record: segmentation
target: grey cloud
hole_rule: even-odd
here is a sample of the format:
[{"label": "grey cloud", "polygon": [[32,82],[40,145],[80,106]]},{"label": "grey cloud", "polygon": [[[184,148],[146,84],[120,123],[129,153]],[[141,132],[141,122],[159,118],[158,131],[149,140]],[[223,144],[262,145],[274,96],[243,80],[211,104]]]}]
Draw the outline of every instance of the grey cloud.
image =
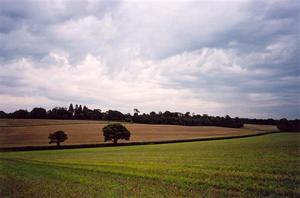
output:
[{"label": "grey cloud", "polygon": [[[225,115],[267,117],[299,117],[299,86],[300,80],[299,57],[299,17],[300,9],[299,2],[295,0],[284,1],[212,2],[175,2],[99,1],[5,1],[0,3],[0,76],[0,97],[8,98],[25,97],[29,106],[40,99],[49,107],[51,103],[64,105],[70,101],[121,109],[130,113],[130,104],[138,106],[143,110],[161,110],[167,107],[171,110],[190,111]],[[165,97],[174,98],[173,102],[165,103]],[[123,97],[113,97],[118,91]],[[16,102],[13,106],[22,106]],[[47,74],[53,75],[46,78]],[[107,99],[102,97],[107,94]],[[43,76],[46,80],[38,77]]]},{"label": "grey cloud", "polygon": [[105,13],[111,11],[121,3],[117,0],[108,1],[102,0],[97,1],[79,0],[71,1],[73,0],[57,1],[45,0],[41,1],[31,0],[21,0],[23,1],[15,0],[1,0],[1,6],[0,11],[1,15],[11,18],[15,20],[21,20],[27,23],[43,24],[47,24],[47,25],[64,21],[74,18],[77,18],[88,15],[93,15],[101,18]]},{"label": "grey cloud", "polygon": [[299,1],[291,0],[281,1],[283,0],[276,0],[274,1],[254,1],[250,7],[252,7],[253,11],[254,9],[262,13],[264,18],[267,19],[275,19],[294,18],[299,17],[299,9],[300,4]]}]

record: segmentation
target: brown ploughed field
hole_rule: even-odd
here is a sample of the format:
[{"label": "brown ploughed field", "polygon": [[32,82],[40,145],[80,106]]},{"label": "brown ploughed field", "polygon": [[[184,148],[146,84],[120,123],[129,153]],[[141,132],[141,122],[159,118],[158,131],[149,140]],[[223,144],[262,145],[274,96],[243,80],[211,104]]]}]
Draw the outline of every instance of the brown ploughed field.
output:
[{"label": "brown ploughed field", "polygon": [[[102,133],[102,128],[109,122],[103,121],[66,120],[42,120],[20,119],[0,119],[0,147],[34,146],[48,145],[48,134],[58,130],[62,130],[66,132],[68,136],[68,140],[62,144],[89,144],[104,143],[104,139]],[[255,125],[246,124],[244,128],[237,129],[235,128],[198,126],[159,125],[143,124],[123,123],[130,130],[131,134],[130,142],[156,141],[163,140],[167,140],[188,139],[206,137],[235,136],[260,133],[268,131],[273,131],[277,130],[275,126]]]}]

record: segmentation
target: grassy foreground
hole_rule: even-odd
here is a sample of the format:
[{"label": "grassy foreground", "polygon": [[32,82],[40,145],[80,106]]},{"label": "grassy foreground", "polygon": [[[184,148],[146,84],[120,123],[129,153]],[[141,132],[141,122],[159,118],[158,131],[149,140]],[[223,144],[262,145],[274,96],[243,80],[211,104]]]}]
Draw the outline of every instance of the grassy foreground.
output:
[{"label": "grassy foreground", "polygon": [[300,197],[299,147],[300,134],[292,133],[278,133],[269,135],[239,139],[157,145],[117,147],[46,151],[0,153],[1,166],[0,173],[0,197],[128,197],[184,197],[203,197],[238,196],[247,197],[276,196]]}]

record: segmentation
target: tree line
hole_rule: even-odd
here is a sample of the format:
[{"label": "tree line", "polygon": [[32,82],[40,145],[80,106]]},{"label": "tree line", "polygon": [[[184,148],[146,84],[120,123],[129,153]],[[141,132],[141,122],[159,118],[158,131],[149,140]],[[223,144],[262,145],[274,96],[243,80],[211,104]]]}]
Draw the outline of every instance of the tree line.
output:
[{"label": "tree line", "polygon": [[69,104],[69,108],[63,107],[56,107],[47,111],[46,109],[40,107],[36,107],[29,111],[21,109],[11,113],[5,113],[4,111],[0,111],[0,118],[45,119],[62,119],[95,120],[105,120],[129,122],[152,124],[171,124],[175,125],[198,126],[217,126],[237,128],[243,127],[244,123],[255,124],[262,124],[277,125],[280,130],[293,131],[300,131],[300,120],[291,120],[283,119],[279,120],[269,119],[260,119],[238,118],[239,117],[232,118],[227,115],[225,117],[215,116],[210,116],[206,114],[201,115],[188,112],[184,113],[167,111],[163,112],[155,112],[153,111],[148,114],[144,113],[140,113],[139,109],[134,109],[134,113],[132,115],[128,113],[126,114],[116,110],[110,110],[103,112],[99,109],[90,109],[86,106]]}]

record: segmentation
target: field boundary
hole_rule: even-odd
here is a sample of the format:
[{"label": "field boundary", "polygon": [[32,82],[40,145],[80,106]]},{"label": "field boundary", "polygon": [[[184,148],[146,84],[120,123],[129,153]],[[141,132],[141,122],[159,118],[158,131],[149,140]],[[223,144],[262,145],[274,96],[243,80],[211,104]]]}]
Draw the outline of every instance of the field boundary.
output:
[{"label": "field boundary", "polygon": [[61,145],[60,147],[54,146],[33,146],[11,147],[4,147],[0,148],[0,152],[19,151],[28,151],[49,150],[54,150],[71,149],[86,148],[107,147],[125,146],[144,145],[164,144],[173,143],[195,142],[200,141],[224,140],[229,139],[234,139],[251,137],[265,135],[276,133],[280,133],[277,131],[269,131],[267,132],[257,133],[251,134],[232,136],[226,136],[206,137],[198,138],[186,139],[170,140],[150,141],[136,142],[120,143],[116,144],[110,143],[88,144],[70,145]]}]

